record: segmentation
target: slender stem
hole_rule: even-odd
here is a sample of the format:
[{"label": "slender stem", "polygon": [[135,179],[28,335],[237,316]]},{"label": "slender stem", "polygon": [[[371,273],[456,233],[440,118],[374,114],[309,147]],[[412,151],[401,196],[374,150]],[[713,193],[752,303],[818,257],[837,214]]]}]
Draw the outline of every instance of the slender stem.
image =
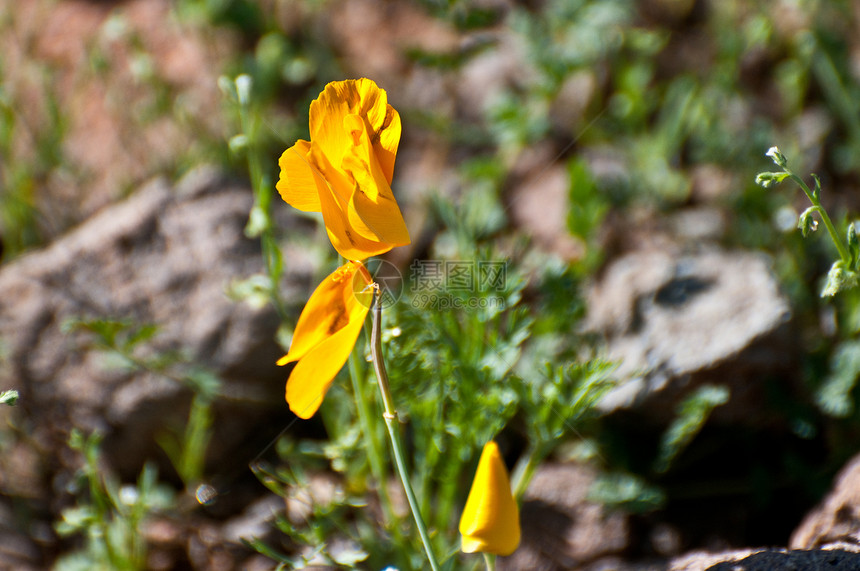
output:
[{"label": "slender stem", "polygon": [[402,535],[386,484],[385,471],[385,464],[382,451],[382,447],[377,436],[376,427],[372,425],[370,408],[359,378],[359,370],[357,353],[358,349],[354,349],[350,354],[348,361],[348,365],[352,386],[356,401],[361,429],[366,438],[368,458],[372,474],[377,483],[380,500],[385,517],[387,525],[391,530],[396,542],[402,545]]},{"label": "slender stem", "polygon": [[800,186],[812,204],[816,212],[818,212],[831,238],[837,249],[841,259],[845,264],[849,264],[851,259],[850,254],[838,234],[829,216],[826,211],[822,206],[820,201],[810,189],[803,179],[788,169],[784,168],[792,180]]},{"label": "slender stem", "polygon": [[484,552],[483,554],[486,567],[487,571],[495,571],[495,555]]},{"label": "slender stem", "polygon": [[382,356],[381,335],[381,316],[380,291],[377,286],[374,297],[372,330],[371,339],[371,355],[382,399],[384,411],[383,415],[389,435],[392,447],[394,460],[411,510],[421,539],[432,570],[439,571],[439,566],[434,556],[428,532],[420,512],[419,506],[409,479],[397,424],[397,414],[394,408],[386,370]]},{"label": "slender stem", "polygon": [[260,237],[265,270],[270,282],[270,298],[277,312],[283,321],[287,314],[285,305],[279,294],[279,288],[280,278],[283,271],[281,256],[278,244],[273,232],[271,217],[272,186],[263,166],[258,136],[259,128],[259,117],[253,113],[251,100],[244,100],[240,96],[239,105],[239,114],[241,129],[247,140],[246,156],[255,204],[265,214],[266,222],[261,231]]}]

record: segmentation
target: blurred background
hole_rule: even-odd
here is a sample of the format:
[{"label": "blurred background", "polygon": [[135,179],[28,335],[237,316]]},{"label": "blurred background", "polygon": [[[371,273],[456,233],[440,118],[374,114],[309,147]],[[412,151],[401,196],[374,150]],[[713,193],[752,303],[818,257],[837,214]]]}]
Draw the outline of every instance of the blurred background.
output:
[{"label": "blurred background", "polygon": [[[807,549],[842,537],[831,521],[807,519],[858,449],[857,377],[860,372],[860,297],[854,289],[823,299],[819,294],[837,251],[820,230],[803,239],[795,225],[808,199],[790,183],[766,189],[754,184],[757,172],[777,169],[764,152],[777,144],[800,177],[820,176],[823,203],[841,235],[860,210],[860,6],[848,0],[533,0],[0,0],[0,389],[19,390],[18,405],[0,410],[0,567],[19,569],[119,568],[109,537],[127,550],[128,569],[267,569],[279,558],[241,540],[265,536],[291,554],[302,544],[271,522],[286,500],[262,486],[248,464],[310,452],[323,463],[307,465],[317,494],[328,494],[360,447],[326,420],[295,424],[283,401],[284,370],[275,367],[308,294],[335,262],[318,220],[295,212],[273,194],[279,155],[307,132],[308,107],[328,81],[369,76],[383,88],[404,122],[393,187],[414,241],[386,255],[411,285],[414,260],[503,260],[507,263],[510,297],[530,320],[528,334],[509,326],[509,364],[498,377],[599,355],[617,365],[587,424],[560,431],[523,509],[524,547],[508,568],[593,569],[669,560],[691,551],[790,545]],[[527,414],[509,402],[498,427],[511,466],[529,446]],[[310,518],[287,500],[293,528]],[[337,441],[337,451],[300,442]],[[353,546],[332,559],[349,566]],[[366,554],[358,568],[384,568]],[[269,445],[286,427],[289,442]],[[403,372],[424,366],[403,361]]]}]

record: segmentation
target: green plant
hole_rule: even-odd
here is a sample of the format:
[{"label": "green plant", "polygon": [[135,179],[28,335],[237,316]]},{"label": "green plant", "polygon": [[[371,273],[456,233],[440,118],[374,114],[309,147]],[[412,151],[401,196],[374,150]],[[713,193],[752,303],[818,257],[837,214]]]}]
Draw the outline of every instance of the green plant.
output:
[{"label": "green plant", "polygon": [[756,183],[768,188],[786,179],[790,179],[800,187],[812,204],[798,217],[798,226],[804,237],[817,228],[818,223],[812,214],[817,214],[823,223],[839,255],[839,259],[831,266],[827,276],[827,280],[821,293],[822,296],[832,296],[841,291],[856,288],[858,284],[858,271],[860,271],[860,241],[854,224],[849,224],[844,242],[840,237],[830,217],[821,202],[821,185],[818,176],[813,174],[814,185],[812,189],[788,167],[787,160],[777,147],[771,147],[767,153],[782,172],[761,172],[756,177]]},{"label": "green plant", "polygon": [[55,526],[57,533],[63,536],[84,535],[84,547],[60,558],[54,568],[58,571],[134,571],[147,569],[147,549],[143,532],[148,519],[153,515],[173,505],[173,495],[169,488],[158,484],[156,468],[151,464],[145,464],[135,485],[120,485],[116,478],[105,472],[100,459],[101,436],[96,433],[86,436],[74,429],[69,437],[69,446],[82,455],[84,462],[75,480],[78,499],[77,504],[62,511],[62,518]]},{"label": "green plant", "polygon": [[14,406],[18,399],[19,395],[17,390],[11,389],[13,390],[7,390],[0,392],[0,404],[5,404],[9,406]]},{"label": "green plant", "polygon": [[193,391],[188,419],[184,429],[174,432],[166,431],[157,437],[158,443],[162,446],[190,493],[202,483],[207,448],[212,435],[213,412],[212,408],[220,390],[220,380],[209,370],[189,363],[188,358],[175,351],[150,351],[146,344],[157,336],[158,327],[153,324],[137,325],[129,320],[117,320],[101,319],[87,320],[72,317],[63,324],[64,331],[84,330],[94,335],[93,348],[103,353],[109,366],[138,372],[145,371],[159,375]]}]

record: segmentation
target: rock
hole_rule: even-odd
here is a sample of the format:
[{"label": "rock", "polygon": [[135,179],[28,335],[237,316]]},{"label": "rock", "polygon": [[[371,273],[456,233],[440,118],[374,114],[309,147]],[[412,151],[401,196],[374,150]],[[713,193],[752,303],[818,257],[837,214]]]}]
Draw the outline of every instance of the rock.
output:
[{"label": "rock", "polygon": [[509,557],[499,558],[499,570],[552,570],[571,569],[601,557],[622,552],[627,547],[629,534],[626,515],[620,512],[612,512],[600,504],[588,501],[587,495],[596,472],[587,466],[575,464],[548,464],[541,465],[533,478],[525,495],[521,510],[522,536],[520,547]]},{"label": "rock", "polygon": [[[65,445],[72,427],[104,432],[106,461],[126,478],[136,478],[144,458],[163,458],[154,437],[172,426],[184,427],[192,391],[183,384],[161,376],[112,367],[87,331],[64,331],[64,324],[71,318],[128,320],[138,324],[155,324],[159,330],[144,349],[149,355],[172,350],[187,355],[188,363],[205,367],[222,380],[222,398],[217,400],[211,452],[212,459],[230,455],[232,465],[244,463],[249,452],[234,453],[265,419],[260,410],[283,410],[284,371],[273,364],[282,352],[273,339],[280,320],[270,307],[257,308],[231,300],[225,293],[230,282],[263,272],[259,241],[245,237],[243,231],[252,202],[251,189],[226,179],[215,170],[200,169],[185,177],[175,188],[160,180],[145,186],[121,203],[105,209],[72,232],[45,249],[21,257],[0,268],[0,334],[5,358],[0,361],[0,386],[20,390],[18,406],[8,411],[21,436],[15,445],[22,453],[1,457],[0,488],[6,494],[37,498],[48,477],[62,473]],[[304,294],[311,276],[291,273],[284,288],[299,287]]]},{"label": "rock", "polygon": [[648,402],[648,412],[664,420],[672,418],[677,397],[694,387],[706,383],[725,384],[732,390],[731,403],[714,411],[725,420],[750,420],[744,405],[753,406],[761,402],[759,379],[765,374],[781,371],[791,378],[790,340],[786,326],[791,314],[787,300],[781,294],[766,257],[753,253],[710,250],[687,254],[667,249],[631,253],[611,263],[587,294],[588,314],[585,327],[606,337],[607,358],[620,364],[616,374],[622,381],[598,405],[605,411],[629,408]]},{"label": "rock", "polygon": [[817,550],[801,551],[777,549],[765,549],[763,550],[744,550],[717,554],[695,553],[673,560],[669,566],[667,571],[852,571],[860,568],[860,554],[837,550]]},{"label": "rock", "polygon": [[834,487],[821,504],[809,513],[792,535],[789,546],[794,549],[810,549],[825,546],[838,547],[860,552],[860,455],[857,455],[845,466],[837,477]]}]

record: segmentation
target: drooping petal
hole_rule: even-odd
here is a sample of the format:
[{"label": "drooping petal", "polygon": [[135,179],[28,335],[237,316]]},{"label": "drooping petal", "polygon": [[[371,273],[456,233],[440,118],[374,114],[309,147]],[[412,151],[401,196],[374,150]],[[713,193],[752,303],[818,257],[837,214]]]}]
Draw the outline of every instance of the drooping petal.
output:
[{"label": "drooping petal", "polygon": [[461,518],[459,528],[462,538],[461,550],[467,553],[482,552],[500,555],[510,555],[518,547],[520,540],[519,510],[511,492],[507,471],[497,445],[493,440],[484,446],[470,492]]},{"label": "drooping petal", "polygon": [[299,318],[289,353],[277,362],[280,366],[298,360],[286,384],[286,398],[291,410],[301,418],[309,418],[316,412],[333,380],[345,362],[356,341],[372,300],[372,293],[367,287],[371,282],[368,272],[360,263],[348,262],[326,278],[313,293]]},{"label": "drooping petal", "polygon": [[295,328],[291,345],[288,354],[278,361],[278,365],[283,365],[301,359],[314,347],[318,345],[345,325],[348,319],[347,304],[349,300],[344,294],[344,289],[349,285],[354,274],[356,265],[350,262],[340,267],[322,281],[313,292],[300,315]]},{"label": "drooping petal", "polygon": [[303,419],[311,418],[319,408],[335,377],[345,363],[359,335],[367,309],[352,316],[345,327],[315,347],[298,362],[291,373],[286,385],[286,400],[292,412]]},{"label": "drooping petal", "polygon": [[312,166],[308,155],[310,148],[310,141],[298,140],[296,144],[286,150],[279,159],[280,173],[276,188],[285,202],[302,211],[317,212],[321,210],[319,194],[315,180]]}]

